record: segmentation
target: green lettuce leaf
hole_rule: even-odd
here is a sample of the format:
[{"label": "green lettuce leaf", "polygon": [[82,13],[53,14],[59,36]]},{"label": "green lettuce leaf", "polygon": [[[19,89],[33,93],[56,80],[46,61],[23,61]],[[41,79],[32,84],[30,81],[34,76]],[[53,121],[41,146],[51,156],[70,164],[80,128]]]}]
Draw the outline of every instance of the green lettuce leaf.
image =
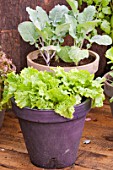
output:
[{"label": "green lettuce leaf", "polygon": [[74,110],[74,105],[80,104],[83,98],[91,98],[92,100],[92,107],[100,107],[103,105],[104,95],[102,87],[104,79],[100,78],[94,80],[94,76],[93,74],[91,75],[88,71],[82,70],[73,69],[68,72],[65,72],[63,68],[57,67],[58,68],[51,70],[54,72],[39,71],[33,68],[29,67],[30,68],[24,68],[21,72],[20,74],[13,73],[9,73],[5,82],[5,85],[3,95],[3,99],[0,104],[4,104],[9,101],[11,97],[14,97],[15,101],[20,108],[27,107],[38,109],[51,110],[55,110],[56,113],[66,118],[68,118],[72,119],[74,111],[76,112],[75,108]]}]

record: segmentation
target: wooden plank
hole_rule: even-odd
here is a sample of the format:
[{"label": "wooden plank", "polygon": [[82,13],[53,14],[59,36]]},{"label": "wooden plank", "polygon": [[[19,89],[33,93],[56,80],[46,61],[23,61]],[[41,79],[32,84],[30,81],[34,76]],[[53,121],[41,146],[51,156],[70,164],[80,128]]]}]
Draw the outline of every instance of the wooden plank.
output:
[{"label": "wooden plank", "polygon": [[80,155],[77,159],[76,163],[80,166],[91,168],[97,170],[113,170],[113,156],[110,156],[98,153],[92,152],[86,150],[82,151],[84,150],[81,150],[81,154]]},{"label": "wooden plank", "polygon": [[[71,167],[67,168],[67,170],[69,169],[73,169],[73,170],[78,168],[79,166],[79,169],[83,169],[83,170],[87,169],[91,169],[108,170],[112,170],[113,164],[113,156],[107,156],[103,154],[98,154],[91,152],[89,152],[81,150],[79,151],[79,155],[76,161],[76,165]],[[26,166],[28,170],[34,169],[32,170],[38,169],[36,170],[40,170],[43,169],[38,167],[38,168],[31,163],[29,158],[28,154],[18,152],[14,151],[6,150],[7,149],[0,151],[0,162],[1,160],[0,166],[2,167],[6,167],[12,169],[26,169]]]},{"label": "wooden plank", "polygon": [[31,169],[35,170],[39,170],[42,168],[38,168],[32,165],[29,159],[28,154],[26,154],[14,151],[7,150],[5,149],[4,151],[0,151],[0,158],[1,162],[0,166],[2,167],[6,167],[12,169],[26,169],[27,167],[27,170],[31,170]]},{"label": "wooden plank", "polygon": [[0,132],[0,148],[5,148],[10,150],[14,150],[20,152],[27,153],[27,152],[23,138],[23,135],[22,135],[18,121],[18,118],[17,120],[13,112],[11,111],[9,111],[8,114],[6,112],[4,123],[3,121],[3,126]]},{"label": "wooden plank", "polygon": [[[44,170],[44,168],[40,168],[33,165],[30,161],[28,154],[26,154],[18,152],[7,150],[6,149],[1,151],[0,152],[0,161],[1,159],[0,168],[2,170],[2,168],[13,169],[17,170],[21,169],[21,170],[23,169],[32,170],[30,169],[35,170],[42,170],[42,169]],[[72,167],[64,168],[66,170],[77,170],[75,169],[80,170],[92,170],[92,168],[89,168],[81,167],[78,165],[73,165]]]},{"label": "wooden plank", "polygon": [[20,63],[21,65],[20,60],[21,62],[20,55],[20,37],[17,31],[18,30],[7,30],[3,31],[0,31],[0,45],[2,46],[2,50],[6,53],[7,57],[11,58],[13,62],[16,66],[17,67],[17,71],[19,71],[20,67]]},{"label": "wooden plank", "polygon": [[4,165],[0,165],[0,169],[3,170],[13,170],[11,168],[7,167]]},{"label": "wooden plank", "polygon": [[3,0],[3,1],[1,0],[0,3],[0,30],[8,30],[17,29],[17,26],[19,22],[19,5],[20,5],[18,0]]}]

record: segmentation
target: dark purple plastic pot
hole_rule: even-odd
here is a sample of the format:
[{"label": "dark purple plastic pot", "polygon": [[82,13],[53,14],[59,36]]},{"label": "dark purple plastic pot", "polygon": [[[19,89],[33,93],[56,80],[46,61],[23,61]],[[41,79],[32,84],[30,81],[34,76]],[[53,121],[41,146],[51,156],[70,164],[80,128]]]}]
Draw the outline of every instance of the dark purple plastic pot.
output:
[{"label": "dark purple plastic pot", "polygon": [[13,99],[12,100],[13,109],[19,120],[20,124],[23,134],[27,149],[30,156],[30,159],[33,164],[40,167],[47,168],[63,168],[69,166],[70,166],[75,163],[76,158],[80,140],[82,133],[84,125],[86,115],[89,111],[91,107],[91,101],[92,100],[88,99],[81,104],[76,106],[75,105],[75,109],[74,118],[70,120],[62,117],[57,114],[52,110],[39,110],[27,108],[20,109],[15,103]]},{"label": "dark purple plastic pot", "polygon": [[[113,71],[111,71],[107,73],[103,76],[107,79],[106,80],[104,84],[104,91],[106,95],[110,98],[113,97],[113,84],[112,86],[109,80],[113,81],[113,77],[112,77],[108,74]],[[111,110],[112,114],[113,117],[113,102],[111,102],[110,105]]]},{"label": "dark purple plastic pot", "polygon": [[3,123],[5,112],[5,110],[1,110],[3,111],[0,111],[0,130],[1,128]]}]

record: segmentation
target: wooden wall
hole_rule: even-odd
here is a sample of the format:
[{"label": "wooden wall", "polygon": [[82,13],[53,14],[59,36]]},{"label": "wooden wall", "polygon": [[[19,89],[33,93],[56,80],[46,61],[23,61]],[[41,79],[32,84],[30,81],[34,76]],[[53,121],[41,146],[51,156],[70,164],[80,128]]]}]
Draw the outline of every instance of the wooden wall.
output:
[{"label": "wooden wall", "polygon": [[26,11],[26,7],[28,6],[32,8],[34,8],[38,5],[42,6],[42,7],[48,11],[53,8],[56,4],[66,4],[66,1],[64,0],[0,0],[0,44],[2,47],[2,51],[3,49],[6,53],[8,57],[12,58],[12,59],[14,63],[17,67],[18,72],[19,71],[25,66],[26,66],[26,55],[31,51],[35,48],[34,47],[29,45],[22,40],[18,32],[17,28],[19,23],[20,23],[23,21],[28,20],[28,15]]}]

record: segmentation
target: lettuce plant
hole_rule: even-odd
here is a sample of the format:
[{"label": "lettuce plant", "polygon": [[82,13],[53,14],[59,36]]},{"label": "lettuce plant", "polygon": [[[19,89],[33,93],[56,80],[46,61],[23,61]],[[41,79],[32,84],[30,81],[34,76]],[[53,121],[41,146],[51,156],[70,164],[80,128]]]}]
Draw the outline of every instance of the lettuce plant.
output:
[{"label": "lettuce plant", "polygon": [[92,75],[87,71],[74,69],[68,72],[64,72],[63,68],[58,67],[51,72],[44,71],[39,71],[31,67],[28,67],[23,69],[20,74],[15,74],[14,72],[10,73],[7,75],[7,79],[5,80],[5,84],[2,103],[3,104],[7,103],[10,98],[14,97],[15,101],[20,108],[26,107],[38,109],[51,110],[51,109],[56,111],[55,112],[64,117],[69,118],[73,118],[74,106],[75,105],[80,104],[83,100],[85,98],[91,98],[92,100],[92,107],[101,107],[103,104],[104,96],[102,86],[104,79],[102,78],[96,78],[94,81],[94,77],[93,73]]},{"label": "lettuce plant", "polygon": [[[74,62],[76,66],[77,65],[78,65],[80,60],[86,58],[90,57],[89,56],[88,50],[84,50],[82,49],[84,42],[85,39],[88,40],[87,48],[89,48],[90,47],[92,43],[96,43],[100,45],[109,45],[113,42],[112,41],[110,37],[106,35],[95,35],[96,33],[95,29],[98,25],[98,23],[102,21],[95,19],[95,16],[97,12],[95,6],[91,5],[86,8],[85,8],[83,12],[79,12],[78,7],[78,2],[75,0],[66,0],[69,5],[70,5],[71,9],[72,10],[68,9],[65,5],[58,5],[53,8],[48,15],[41,7],[37,6],[35,10],[29,7],[25,8],[28,13],[31,21],[26,21],[19,24],[18,29],[18,30],[24,41],[28,42],[32,45],[35,45],[38,49],[39,50],[41,55],[45,61],[46,65],[50,66],[51,59],[56,56],[56,59],[60,58],[61,59],[65,62]],[[64,39],[67,35],[69,35],[73,38],[73,42],[74,42],[72,46],[62,46]]]},{"label": "lettuce plant", "polygon": [[2,51],[0,51],[0,110],[2,110],[5,106],[4,107],[1,103],[1,101],[3,97],[4,83],[4,82],[7,77],[7,73],[9,73],[16,70],[16,68],[10,59],[7,58],[5,53]]}]

